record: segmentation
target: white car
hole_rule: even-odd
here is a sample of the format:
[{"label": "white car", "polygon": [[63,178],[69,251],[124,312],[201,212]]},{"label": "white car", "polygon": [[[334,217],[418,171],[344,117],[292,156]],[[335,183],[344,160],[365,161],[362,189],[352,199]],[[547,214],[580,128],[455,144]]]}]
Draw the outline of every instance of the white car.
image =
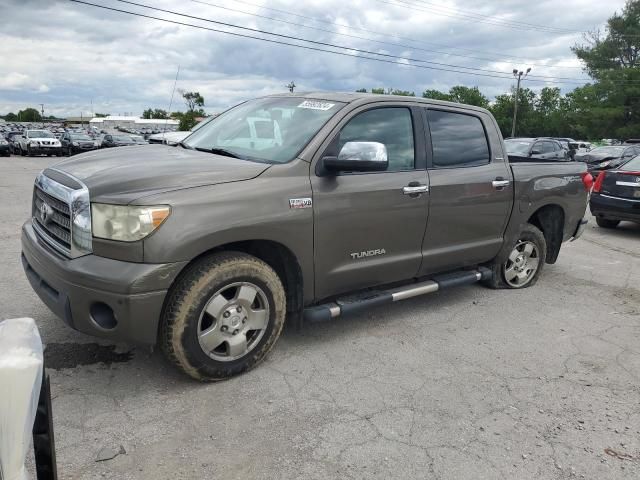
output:
[{"label": "white car", "polygon": [[62,149],[60,141],[56,138],[54,134],[46,130],[26,130],[18,141],[18,146],[21,154],[30,156],[43,154],[61,156],[62,154]]}]

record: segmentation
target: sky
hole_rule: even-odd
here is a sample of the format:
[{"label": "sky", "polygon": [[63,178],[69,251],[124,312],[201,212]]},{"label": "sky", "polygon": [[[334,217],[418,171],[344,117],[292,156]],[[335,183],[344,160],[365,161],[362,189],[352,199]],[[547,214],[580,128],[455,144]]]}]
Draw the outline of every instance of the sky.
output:
[{"label": "sky", "polygon": [[[589,80],[569,47],[584,41],[582,32],[603,29],[609,17],[624,6],[624,0],[537,0],[489,0],[481,3],[473,0],[146,0],[85,0],[89,3],[193,25],[199,28],[107,10],[67,0],[0,0],[0,115],[44,103],[45,115],[68,116],[90,116],[92,112],[139,115],[147,108],[186,110],[178,90],[199,92],[205,97],[205,111],[215,113],[249,98],[286,91],[286,85],[293,80],[297,91],[353,91],[359,88],[385,87],[412,91],[419,95],[426,89],[446,90],[455,85],[478,86],[489,99],[508,91],[514,83],[512,69],[533,69],[523,85],[538,91],[545,86],[560,87],[564,93]],[[339,52],[343,55],[307,49],[212,31],[210,29]],[[279,34],[275,36],[254,30]]]}]

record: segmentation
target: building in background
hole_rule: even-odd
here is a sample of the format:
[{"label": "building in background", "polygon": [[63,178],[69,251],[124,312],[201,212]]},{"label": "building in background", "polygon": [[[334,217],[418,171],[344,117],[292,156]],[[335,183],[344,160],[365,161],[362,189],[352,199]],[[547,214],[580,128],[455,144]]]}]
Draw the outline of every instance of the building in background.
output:
[{"label": "building in background", "polygon": [[108,128],[113,129],[118,128],[116,127],[138,129],[147,128],[163,130],[165,127],[170,130],[174,130],[178,128],[179,122],[175,120],[166,119],[144,119],[134,116],[110,116],[104,117],[97,117],[89,120],[90,125],[100,129]]}]

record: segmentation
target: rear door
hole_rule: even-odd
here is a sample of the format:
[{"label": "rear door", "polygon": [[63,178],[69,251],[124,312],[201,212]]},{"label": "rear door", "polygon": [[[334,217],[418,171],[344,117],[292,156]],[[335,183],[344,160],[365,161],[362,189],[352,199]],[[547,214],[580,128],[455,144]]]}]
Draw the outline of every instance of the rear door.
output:
[{"label": "rear door", "polygon": [[[312,171],[311,178],[313,192],[316,299],[366,287],[412,278],[417,274],[422,260],[421,248],[427,220],[428,187],[422,118],[418,107],[384,102],[378,106],[363,106],[346,116],[340,123],[322,148],[322,156],[337,155],[341,147],[348,141],[367,141],[383,143],[387,149],[389,164],[388,170],[383,172],[343,172],[337,175],[319,176]],[[423,193],[412,195],[407,187],[422,187]]]},{"label": "rear door", "polygon": [[481,112],[433,107],[424,111],[428,126],[428,141],[431,152],[428,162],[430,184],[429,219],[423,246],[423,263],[419,273],[427,274],[468,265],[472,265],[490,260],[497,254],[502,244],[503,235],[513,202],[513,186],[511,170],[503,157],[502,140],[490,116]]}]

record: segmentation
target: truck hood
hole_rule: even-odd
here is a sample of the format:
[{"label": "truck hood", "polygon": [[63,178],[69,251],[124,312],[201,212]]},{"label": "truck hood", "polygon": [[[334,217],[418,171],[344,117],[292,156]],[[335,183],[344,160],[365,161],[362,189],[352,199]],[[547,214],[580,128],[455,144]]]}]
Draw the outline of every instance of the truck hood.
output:
[{"label": "truck hood", "polygon": [[160,145],[141,145],[92,151],[75,156],[68,160],[56,164],[53,168],[66,172],[84,183],[89,188],[91,200],[117,204],[128,203],[142,196],[173,190],[240,181],[255,178],[266,170],[269,165],[176,147]]}]

